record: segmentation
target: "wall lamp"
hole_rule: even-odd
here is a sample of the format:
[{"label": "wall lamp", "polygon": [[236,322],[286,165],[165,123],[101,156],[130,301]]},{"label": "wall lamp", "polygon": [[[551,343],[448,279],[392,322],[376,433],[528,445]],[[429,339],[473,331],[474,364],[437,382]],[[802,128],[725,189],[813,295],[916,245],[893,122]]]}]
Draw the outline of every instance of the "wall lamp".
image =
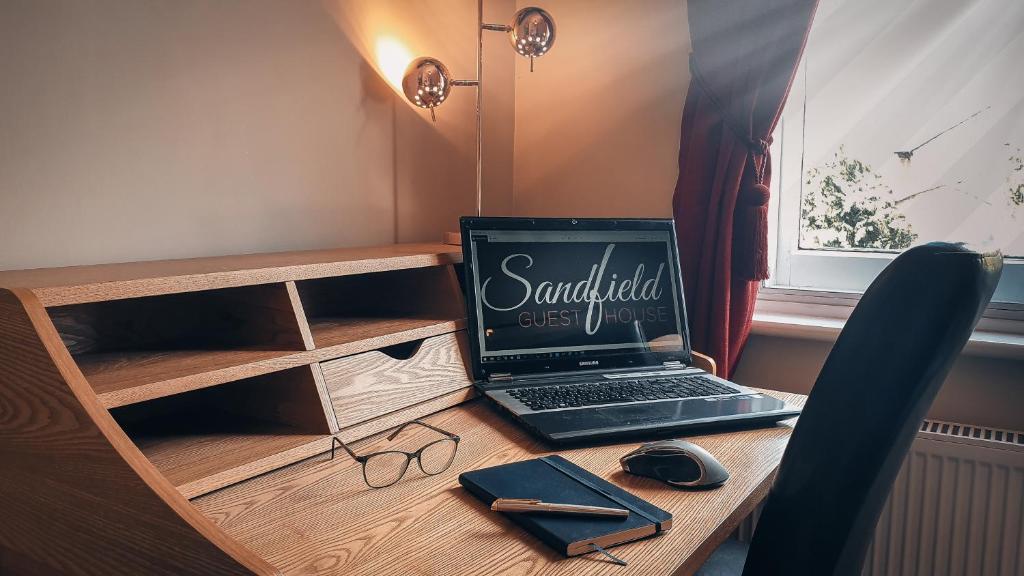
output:
[{"label": "wall lamp", "polygon": [[507,33],[511,44],[518,54],[530,59],[530,71],[534,69],[534,59],[545,55],[553,45],[555,38],[555,24],[550,14],[539,7],[527,7],[516,12],[510,25],[498,24],[487,24],[482,21],[482,0],[478,1],[478,39],[477,80],[462,80],[452,79],[449,69],[440,61],[431,57],[421,57],[412,61],[405,71],[402,84],[404,94],[409,101],[418,107],[430,110],[432,120],[436,120],[434,109],[446,100],[452,87],[466,86],[479,88],[482,80],[482,34],[484,30],[495,31]]},{"label": "wall lamp", "polygon": [[420,108],[429,109],[432,121],[436,121],[435,108],[444,103],[453,87],[476,87],[476,204],[477,216],[482,214],[482,141],[483,31],[494,31],[506,33],[513,48],[520,55],[530,59],[530,72],[534,67],[534,59],[544,55],[552,48],[555,38],[555,22],[548,12],[538,7],[527,7],[517,11],[509,25],[483,23],[483,0],[478,0],[476,80],[453,79],[449,70],[440,60],[430,57],[421,57],[412,61],[406,69],[402,81],[403,93],[410,102]]}]

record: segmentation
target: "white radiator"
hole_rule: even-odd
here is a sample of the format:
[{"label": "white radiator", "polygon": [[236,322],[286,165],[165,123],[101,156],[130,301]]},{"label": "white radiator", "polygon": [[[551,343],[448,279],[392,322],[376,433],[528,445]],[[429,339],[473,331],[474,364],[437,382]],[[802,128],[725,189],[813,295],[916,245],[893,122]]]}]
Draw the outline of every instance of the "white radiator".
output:
[{"label": "white radiator", "polygon": [[[926,420],[912,446],[882,511],[873,541],[867,553],[863,575],[871,576],[1024,576],[1024,433],[945,422]],[[737,536],[743,540],[750,539],[759,511],[741,525]]]}]

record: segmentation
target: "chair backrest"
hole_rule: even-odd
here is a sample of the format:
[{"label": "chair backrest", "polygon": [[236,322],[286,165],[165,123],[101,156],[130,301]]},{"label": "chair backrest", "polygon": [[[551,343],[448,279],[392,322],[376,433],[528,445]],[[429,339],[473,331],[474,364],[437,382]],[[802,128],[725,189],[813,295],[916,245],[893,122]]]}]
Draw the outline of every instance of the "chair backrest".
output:
[{"label": "chair backrest", "polygon": [[979,254],[960,245],[933,243],[909,249],[895,259],[876,279],[861,298],[825,362],[792,435],[754,535],[743,574],[747,576],[785,575],[860,576],[866,550],[884,502],[919,426],[952,365],[991,298],[1003,268],[1001,253]]}]

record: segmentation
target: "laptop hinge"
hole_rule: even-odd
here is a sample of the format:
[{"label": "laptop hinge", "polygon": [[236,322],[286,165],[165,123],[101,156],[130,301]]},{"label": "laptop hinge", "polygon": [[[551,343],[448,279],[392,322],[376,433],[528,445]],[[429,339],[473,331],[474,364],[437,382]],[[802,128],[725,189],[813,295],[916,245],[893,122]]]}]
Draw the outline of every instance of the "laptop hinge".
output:
[{"label": "laptop hinge", "polygon": [[663,366],[667,368],[677,368],[686,366],[682,362],[677,360],[667,361],[663,362]]},{"label": "laptop hinge", "polygon": [[511,373],[492,373],[488,378],[488,382],[505,382],[512,381],[512,377]]}]

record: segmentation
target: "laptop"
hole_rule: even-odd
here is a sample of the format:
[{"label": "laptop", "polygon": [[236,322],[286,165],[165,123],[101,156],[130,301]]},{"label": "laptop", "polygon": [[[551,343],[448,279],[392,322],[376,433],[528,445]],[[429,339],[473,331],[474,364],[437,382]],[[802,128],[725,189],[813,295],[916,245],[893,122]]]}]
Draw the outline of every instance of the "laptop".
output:
[{"label": "laptop", "polygon": [[559,219],[463,217],[461,226],[471,358],[477,389],[531,431],[553,444],[658,435],[700,428],[765,425],[795,416],[800,412],[780,401],[693,367],[674,223],[666,219]]}]

